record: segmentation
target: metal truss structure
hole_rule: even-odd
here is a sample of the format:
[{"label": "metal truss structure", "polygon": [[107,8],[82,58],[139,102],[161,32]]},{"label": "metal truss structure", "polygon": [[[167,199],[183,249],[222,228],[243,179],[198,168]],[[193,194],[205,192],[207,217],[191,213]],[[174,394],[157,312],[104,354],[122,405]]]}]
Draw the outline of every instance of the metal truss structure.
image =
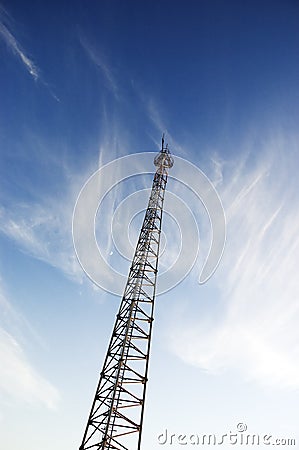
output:
[{"label": "metal truss structure", "polygon": [[168,169],[173,166],[173,159],[162,137],[162,149],[156,157],[154,163],[157,168],[153,181],[150,197],[123,295],[106,356],[82,442],[79,450],[95,450],[106,449],[129,450],[141,449],[141,439],[148,369],[158,265],[159,249],[164,197],[168,174]]}]

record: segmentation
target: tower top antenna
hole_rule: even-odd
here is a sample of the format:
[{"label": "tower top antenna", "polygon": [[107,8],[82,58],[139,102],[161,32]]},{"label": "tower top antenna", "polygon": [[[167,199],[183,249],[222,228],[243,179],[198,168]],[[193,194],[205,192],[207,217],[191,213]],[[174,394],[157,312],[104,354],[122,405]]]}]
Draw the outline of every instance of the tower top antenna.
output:
[{"label": "tower top antenna", "polygon": [[163,168],[169,169],[173,166],[174,162],[173,158],[168,147],[167,143],[165,147],[165,137],[163,132],[162,139],[162,147],[158,155],[155,157],[154,162],[155,166],[156,166],[161,170],[163,170]]}]

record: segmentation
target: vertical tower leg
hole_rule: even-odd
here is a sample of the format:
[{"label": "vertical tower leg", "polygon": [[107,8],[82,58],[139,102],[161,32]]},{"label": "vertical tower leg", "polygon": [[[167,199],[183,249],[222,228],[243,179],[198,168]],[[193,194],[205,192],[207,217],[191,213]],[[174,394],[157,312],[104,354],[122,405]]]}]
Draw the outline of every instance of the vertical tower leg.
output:
[{"label": "vertical tower leg", "polygon": [[164,139],[162,139],[162,149],[155,159],[157,170],[154,176],[151,193],[122,299],[110,341],[81,445],[79,450],[94,449],[92,450],[108,449],[129,450],[140,449],[147,379],[155,297],[164,196],[169,168],[173,166],[173,160],[167,147],[164,149]]}]

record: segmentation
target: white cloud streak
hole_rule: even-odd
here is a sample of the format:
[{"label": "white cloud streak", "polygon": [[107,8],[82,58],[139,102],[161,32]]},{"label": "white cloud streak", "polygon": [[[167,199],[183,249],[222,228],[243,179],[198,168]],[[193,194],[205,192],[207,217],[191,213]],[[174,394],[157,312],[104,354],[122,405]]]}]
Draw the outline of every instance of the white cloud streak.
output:
[{"label": "white cloud streak", "polygon": [[46,203],[42,204],[16,204],[13,209],[0,208],[0,231],[16,243],[21,250],[37,259],[45,262],[65,273],[67,276],[80,282],[82,281],[82,272],[79,266],[73,249],[71,231],[72,207],[75,200],[68,202],[66,197],[58,201],[50,200]]},{"label": "white cloud streak", "polygon": [[[58,198],[45,193],[31,192],[31,196],[35,199],[30,201],[15,200],[5,207],[0,207],[0,232],[13,241],[19,250],[37,259],[42,261],[59,270],[71,280],[80,283],[87,279],[76,257],[72,236],[72,220],[73,210],[78,195],[84,184],[97,167],[93,166],[79,174],[68,167],[64,168],[62,177],[59,181],[63,194]],[[104,211],[100,211],[98,235],[99,246],[104,257],[108,260],[112,245],[111,228],[111,220],[118,192],[117,185],[107,197]],[[100,149],[99,165],[103,165],[103,160],[111,158],[110,150],[117,151],[107,137],[107,141],[103,142]],[[48,163],[56,165],[57,161],[48,161]],[[100,189],[102,180],[99,179],[98,189]],[[99,264],[98,260],[94,260],[94,265]],[[26,191],[26,185],[23,190]]]},{"label": "white cloud streak", "polygon": [[[23,348],[14,336],[1,325],[0,328],[0,358],[1,362],[0,369],[0,391],[3,396],[16,401],[34,404],[41,404],[51,409],[55,408],[59,400],[59,395],[57,389],[53,386],[36,371],[28,359]],[[12,322],[20,325],[20,317],[11,305],[0,285],[0,300],[1,322],[5,322],[11,326]]]},{"label": "white cloud streak", "polygon": [[59,97],[55,93],[50,85],[46,81],[42,79],[41,72],[33,60],[29,57],[27,53],[22,46],[18,41],[14,35],[4,23],[3,17],[7,22],[11,22],[12,20],[8,12],[0,5],[0,36],[7,46],[7,47],[21,62],[34,81],[38,81],[44,85],[47,89],[53,98],[58,102],[60,102]]},{"label": "white cloud streak", "polygon": [[[260,156],[254,164],[248,157],[236,163],[230,162],[222,163],[222,175],[219,176],[219,162],[216,166],[217,177],[220,181],[219,189],[227,215],[227,243],[223,260],[212,281],[220,293],[220,298],[214,299],[219,309],[212,312],[207,305],[204,315],[197,317],[193,309],[191,316],[186,312],[184,317],[173,317],[177,322],[170,331],[170,345],[175,352],[187,362],[214,373],[229,369],[239,371],[244,379],[256,381],[259,385],[295,389],[299,387],[299,333],[298,329],[299,311],[299,283],[298,272],[299,248],[298,227],[299,221],[298,180],[296,174],[298,158],[298,139],[292,139],[276,134],[275,138],[268,141],[260,151]],[[207,299],[210,305],[212,299]]]},{"label": "white cloud streak", "polygon": [[[142,91],[138,90],[137,91],[141,101],[144,105],[145,109],[147,112],[149,118],[155,127],[159,132],[162,137],[163,133],[165,136],[165,142],[168,143],[172,153],[176,155],[184,158],[188,158],[189,154],[184,147],[179,144],[174,138],[167,127],[165,119],[163,119],[161,112],[159,107],[158,109],[157,102],[153,99],[155,98],[147,97]],[[151,138],[156,145],[159,151],[161,147],[161,141],[155,138]]]},{"label": "white cloud streak", "polygon": [[0,21],[0,35],[12,53],[18,57],[21,61],[28,72],[33,78],[36,82],[39,77],[39,71],[37,67],[33,61],[26,55],[26,53],[20,44],[13,35],[4,24]]},{"label": "white cloud streak", "polygon": [[118,93],[119,89],[112,71],[103,54],[100,54],[99,50],[94,48],[84,37],[80,36],[80,43],[82,47],[85,51],[90,60],[94,63],[97,68],[99,68],[104,77],[107,86],[111,91],[116,99],[118,99]]},{"label": "white cloud streak", "polygon": [[58,391],[50,383],[37,373],[28,360],[22,348],[12,336],[4,330],[0,329],[0,357],[1,361],[0,372],[0,390],[11,398],[32,404],[36,403],[40,403],[51,409],[56,407],[59,397]]}]

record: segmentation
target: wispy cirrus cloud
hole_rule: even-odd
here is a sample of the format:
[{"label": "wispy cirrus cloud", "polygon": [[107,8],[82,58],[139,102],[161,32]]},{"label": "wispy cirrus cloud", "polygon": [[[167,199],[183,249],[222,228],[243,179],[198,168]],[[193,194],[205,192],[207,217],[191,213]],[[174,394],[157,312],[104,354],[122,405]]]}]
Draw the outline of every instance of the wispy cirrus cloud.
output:
[{"label": "wispy cirrus cloud", "polygon": [[97,49],[88,42],[86,38],[82,36],[80,36],[79,40],[82,47],[85,51],[90,60],[94,63],[97,68],[99,68],[104,77],[107,86],[111,91],[116,99],[118,99],[119,93],[119,88],[112,70],[103,54]]},{"label": "wispy cirrus cloud", "polygon": [[28,73],[32,76],[35,81],[39,79],[39,75],[40,71],[32,59],[31,60],[25,51],[9,29],[4,24],[1,20],[1,14],[0,16],[0,36],[7,46],[12,53],[19,58]]},{"label": "wispy cirrus cloud", "polygon": [[60,100],[53,90],[51,86],[45,81],[41,75],[41,71],[32,58],[28,56],[28,53],[17,39],[15,35],[8,25],[12,20],[8,12],[0,4],[0,38],[7,46],[11,53],[17,57],[22,64],[25,69],[34,80],[34,81],[38,81],[46,87],[53,98],[58,102],[60,102]]},{"label": "wispy cirrus cloud", "polygon": [[12,329],[15,328],[14,324],[19,328],[20,324],[25,322],[16,311],[15,311],[7,297],[2,286],[0,284],[0,309],[1,313],[0,336],[0,358],[1,362],[0,369],[0,393],[10,399],[31,404],[41,404],[51,409],[55,408],[59,400],[59,394],[56,388],[42,376],[38,372],[29,361],[24,349],[13,334],[8,328]]},{"label": "wispy cirrus cloud", "polygon": [[[299,283],[297,267],[299,256],[298,226],[299,222],[298,181],[296,174],[296,163],[299,157],[298,150],[299,139],[277,133],[261,146],[255,162],[248,154],[237,162],[230,161],[222,162],[218,161],[216,165],[218,186],[225,208],[227,220],[227,244],[221,265],[212,280],[219,293],[219,298],[214,300],[218,306],[218,310],[213,307],[213,312],[209,307],[198,317],[193,313],[192,318],[186,311],[184,319],[180,310],[180,317],[170,334],[170,344],[175,353],[187,362],[214,373],[229,369],[237,370],[244,378],[265,386],[297,389],[299,385],[299,334],[298,330],[299,310]],[[251,157],[254,153],[255,144],[252,148]]]},{"label": "wispy cirrus cloud", "polygon": [[[3,206],[0,206],[0,233],[13,241],[18,249],[27,255],[44,262],[60,271],[71,280],[81,284],[86,277],[77,259],[73,244],[72,231],[72,219],[74,206],[81,189],[87,180],[97,168],[97,164],[88,165],[83,171],[81,167],[79,172],[67,166],[61,168],[61,162],[47,156],[43,151],[43,158],[47,158],[48,166],[57,168],[57,163],[62,170],[58,181],[62,192],[60,196],[50,194],[46,188],[42,191],[34,190],[30,181],[28,186],[25,178],[22,188],[24,198],[14,198],[11,202],[5,201]],[[117,187],[108,198],[106,203],[105,212],[101,214],[100,221],[99,244],[105,257],[109,257],[112,243],[110,230],[112,214],[117,193]],[[108,136],[100,141],[99,166],[111,158],[110,150],[116,151]],[[94,265],[98,264],[98,260],[94,260]],[[26,199],[29,195],[30,201]]]},{"label": "wispy cirrus cloud", "polygon": [[[166,114],[163,114],[155,98],[149,95],[146,95],[143,90],[134,85],[134,88],[138,95],[143,106],[147,116],[154,126],[156,130],[158,130],[160,136],[165,135],[165,141],[168,143],[172,153],[185,158],[189,158],[189,152],[175,139],[170,131],[167,126]],[[160,150],[161,146],[161,141],[156,139],[156,132],[155,137],[151,137],[157,148]]]},{"label": "wispy cirrus cloud", "polygon": [[50,265],[60,270],[69,277],[81,282],[82,278],[82,272],[78,264],[73,247],[71,231],[72,207],[75,201],[68,203],[66,198],[59,202],[49,200],[46,204],[42,203],[23,203],[15,204],[13,209],[5,208],[0,208],[0,217],[1,219],[0,232],[15,242],[21,250],[35,258],[45,262]]},{"label": "wispy cirrus cloud", "polygon": [[52,409],[56,407],[59,397],[58,391],[44,378],[36,371],[30,363],[24,351],[15,338],[1,328],[0,330],[0,356],[1,360],[0,377],[0,390],[9,397],[27,403],[40,403]]}]

